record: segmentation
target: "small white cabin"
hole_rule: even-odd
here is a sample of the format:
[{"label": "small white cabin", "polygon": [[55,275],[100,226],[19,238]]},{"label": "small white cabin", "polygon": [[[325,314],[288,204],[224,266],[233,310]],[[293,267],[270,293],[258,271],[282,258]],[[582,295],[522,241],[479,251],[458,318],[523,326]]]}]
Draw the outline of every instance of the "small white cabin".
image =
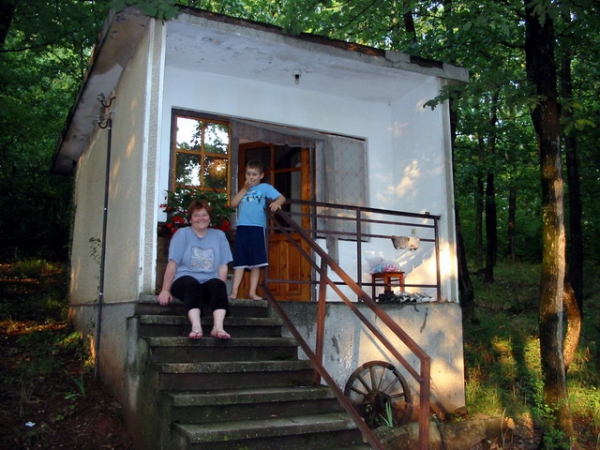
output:
[{"label": "small white cabin", "polygon": [[[89,71],[70,114],[53,160],[52,171],[75,176],[75,216],[72,240],[70,302],[75,326],[98,342],[100,375],[122,401],[129,397],[125,371],[128,355],[128,322],[141,295],[153,295],[160,284],[165,242],[161,227],[167,217],[161,208],[167,191],[184,182],[229,195],[236,192],[245,161],[255,157],[267,162],[267,179],[292,200],[322,202],[417,214],[418,226],[428,214],[436,218],[436,236],[422,236],[413,224],[396,227],[382,223],[370,223],[368,232],[382,236],[421,237],[421,248],[412,252],[395,248],[388,239],[367,239],[358,257],[356,240],[318,238],[319,243],[370,293],[369,261],[379,258],[397,262],[406,274],[407,292],[426,292],[429,302],[412,302],[409,308],[387,304],[390,313],[432,357],[432,395],[450,411],[464,405],[461,311],[459,305],[449,105],[442,104],[433,109],[423,106],[450,83],[468,82],[468,71],[451,65],[311,35],[289,36],[276,27],[186,8],[175,20],[158,21],[130,8],[109,17],[90,62]],[[342,387],[351,372],[365,361],[385,358],[371,341],[361,343],[361,327],[333,306],[329,313],[335,317],[327,325],[336,338],[326,340],[324,360]],[[300,289],[279,288],[277,298],[299,319],[298,326],[309,338],[313,330],[301,309],[314,306],[315,290],[308,285]],[[310,268],[301,268],[302,262],[289,259],[289,244],[278,243],[277,257],[271,256],[272,269],[294,267],[296,276],[309,276]],[[281,269],[276,277],[293,276]]]}]

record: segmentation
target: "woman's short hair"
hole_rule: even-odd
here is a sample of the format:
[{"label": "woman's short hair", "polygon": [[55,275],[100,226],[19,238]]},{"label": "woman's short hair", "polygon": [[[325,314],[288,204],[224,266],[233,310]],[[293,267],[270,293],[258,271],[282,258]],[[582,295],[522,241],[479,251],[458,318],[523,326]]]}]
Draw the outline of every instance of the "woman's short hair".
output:
[{"label": "woman's short hair", "polygon": [[205,209],[211,219],[212,219],[212,210],[207,200],[203,199],[194,199],[189,205],[187,211],[187,217],[188,221],[191,221],[192,216],[194,212],[198,210]]}]

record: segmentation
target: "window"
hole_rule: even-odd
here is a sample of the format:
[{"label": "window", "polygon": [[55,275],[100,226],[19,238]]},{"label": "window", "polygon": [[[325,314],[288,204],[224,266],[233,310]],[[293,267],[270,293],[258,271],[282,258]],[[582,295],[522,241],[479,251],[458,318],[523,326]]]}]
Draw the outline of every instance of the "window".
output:
[{"label": "window", "polygon": [[171,190],[179,186],[200,189],[224,194],[228,196],[229,192],[230,140],[229,124],[225,121],[203,118],[180,112],[174,112],[173,116],[172,137],[172,144],[174,159],[172,167]]}]

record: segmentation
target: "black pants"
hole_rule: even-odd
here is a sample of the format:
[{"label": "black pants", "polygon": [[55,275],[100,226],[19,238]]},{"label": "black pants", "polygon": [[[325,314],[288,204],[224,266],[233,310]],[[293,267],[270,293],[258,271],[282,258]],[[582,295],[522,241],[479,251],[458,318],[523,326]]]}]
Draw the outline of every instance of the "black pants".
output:
[{"label": "black pants", "polygon": [[219,309],[225,309],[228,316],[230,312],[228,296],[226,283],[219,279],[214,278],[201,283],[191,276],[184,276],[175,280],[172,286],[172,295],[183,302],[187,313],[190,309],[200,308],[204,305],[209,306],[212,311]]}]

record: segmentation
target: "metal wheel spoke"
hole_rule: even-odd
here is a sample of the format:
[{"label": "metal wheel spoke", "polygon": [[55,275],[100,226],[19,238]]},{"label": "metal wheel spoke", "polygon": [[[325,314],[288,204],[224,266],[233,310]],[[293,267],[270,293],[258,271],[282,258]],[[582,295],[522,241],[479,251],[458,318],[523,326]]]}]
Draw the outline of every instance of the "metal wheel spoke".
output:
[{"label": "metal wheel spoke", "polygon": [[402,389],[402,387],[398,379],[391,379],[393,380],[389,380],[389,382],[385,387],[380,390],[387,393],[391,393],[395,391],[398,387]]},{"label": "metal wheel spoke", "polygon": [[367,393],[369,393],[373,392],[373,389],[371,384],[370,384],[359,374],[357,377],[357,379],[364,387],[367,391]]}]

